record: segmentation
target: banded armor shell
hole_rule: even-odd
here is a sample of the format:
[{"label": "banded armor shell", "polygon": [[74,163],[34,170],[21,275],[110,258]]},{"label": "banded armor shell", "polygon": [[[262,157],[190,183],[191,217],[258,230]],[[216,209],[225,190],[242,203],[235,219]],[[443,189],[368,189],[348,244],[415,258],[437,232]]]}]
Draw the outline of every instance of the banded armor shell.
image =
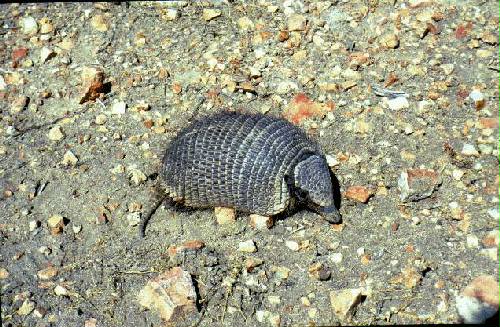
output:
[{"label": "banded armor shell", "polygon": [[[171,198],[192,207],[230,207],[243,211],[268,216],[282,212],[290,203],[295,194],[291,189],[290,181],[300,187],[308,182],[307,177],[311,175],[310,194],[320,198],[317,204],[323,206],[331,206],[333,202],[328,166],[317,143],[310,140],[302,130],[285,120],[264,115],[224,112],[197,121],[181,131],[171,143],[164,156],[162,174],[164,187]],[[303,171],[297,171],[298,164],[314,155],[317,160],[310,160],[312,165],[305,165]]]}]

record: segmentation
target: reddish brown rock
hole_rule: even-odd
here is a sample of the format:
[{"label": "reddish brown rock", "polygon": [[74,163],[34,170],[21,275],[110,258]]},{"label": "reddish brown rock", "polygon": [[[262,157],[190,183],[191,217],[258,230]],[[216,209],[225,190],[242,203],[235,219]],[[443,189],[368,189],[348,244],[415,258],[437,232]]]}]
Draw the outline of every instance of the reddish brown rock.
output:
[{"label": "reddish brown rock", "polygon": [[303,93],[298,93],[292,100],[288,106],[285,110],[283,114],[284,118],[295,124],[298,124],[307,118],[316,117],[321,117],[331,110],[331,107],[325,104],[317,103],[311,100],[308,96]]},{"label": "reddish brown rock", "polygon": [[366,187],[362,186],[350,186],[345,193],[345,195],[348,199],[353,200],[357,202],[363,203],[367,203],[369,199],[373,194],[371,190]]},{"label": "reddish brown rock", "polygon": [[104,82],[104,78],[105,78],[103,70],[100,68],[88,67],[84,67],[81,73],[82,94],[79,100],[79,103],[82,104],[89,101],[94,101],[102,95],[100,94],[106,93],[109,87]]}]

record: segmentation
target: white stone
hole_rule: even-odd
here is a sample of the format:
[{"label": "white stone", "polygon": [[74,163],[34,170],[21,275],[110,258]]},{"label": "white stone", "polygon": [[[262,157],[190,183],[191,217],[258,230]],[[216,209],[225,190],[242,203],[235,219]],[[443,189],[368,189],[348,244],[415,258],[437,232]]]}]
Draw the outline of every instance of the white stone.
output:
[{"label": "white stone", "polygon": [[242,252],[251,253],[258,251],[253,240],[247,240],[249,241],[240,242],[238,246],[238,250]]},{"label": "white stone", "polygon": [[465,143],[463,146],[461,153],[464,155],[469,156],[475,156],[479,155],[479,153],[475,147],[475,146],[471,144]]},{"label": "white stone", "polygon": [[454,179],[458,181],[459,180],[462,178],[465,173],[463,170],[458,169],[454,169],[452,172],[452,175]]},{"label": "white stone", "polygon": [[469,94],[469,98],[475,102],[479,102],[484,100],[484,95],[479,90],[475,89]]},{"label": "white stone", "polygon": [[112,106],[111,111],[112,114],[115,114],[120,115],[125,113],[126,109],[126,103],[122,101],[115,101]]},{"label": "white stone", "polygon": [[0,76],[0,90],[5,90],[7,86],[6,82],[5,81],[3,76],[1,74]]},{"label": "white stone", "polygon": [[295,241],[289,240],[285,242],[285,244],[290,250],[294,251],[298,251],[299,249],[299,244]]},{"label": "white stone", "polygon": [[326,158],[328,166],[332,168],[337,166],[341,163],[337,160],[336,156],[328,155],[327,153]]},{"label": "white stone", "polygon": [[409,108],[409,103],[406,97],[404,97],[400,96],[400,97],[393,98],[388,100],[387,102],[388,106],[391,110],[398,110],[402,109]]},{"label": "white stone", "polygon": [[499,209],[497,208],[492,208],[487,211],[487,212],[489,216],[495,220],[498,220],[500,218]]},{"label": "white stone", "polygon": [[295,82],[289,81],[283,81],[278,84],[276,89],[276,93],[281,94],[287,94],[291,92],[292,91],[298,90],[298,86]]},{"label": "white stone", "polygon": [[333,253],[333,255],[332,253],[330,257],[332,261],[332,262],[338,264],[342,262],[343,258],[343,257],[342,253]]},{"label": "white stone", "polygon": [[131,227],[139,225],[139,224],[141,220],[141,213],[139,212],[132,212],[127,215],[127,220],[130,227],[131,225]]},{"label": "white stone", "polygon": [[30,231],[34,231],[36,228],[37,230],[37,228],[39,224],[39,222],[35,220],[33,220],[29,222],[29,229]]},{"label": "white stone", "polygon": [[165,11],[164,18],[168,21],[172,21],[178,18],[179,16],[179,10],[174,8],[169,8]]},{"label": "white stone", "polygon": [[46,47],[43,47],[40,52],[40,62],[43,63],[44,63],[49,59],[55,54],[52,50]]},{"label": "white stone", "polygon": [[478,248],[479,244],[479,240],[478,237],[472,234],[468,234],[466,238],[466,243],[468,248]]},{"label": "white stone", "polygon": [[60,285],[57,285],[54,289],[54,293],[59,296],[67,296],[69,295],[69,291],[64,287]]},{"label": "white stone", "polygon": [[20,24],[22,28],[22,32],[25,34],[29,35],[33,35],[37,33],[38,27],[38,25],[36,21],[33,17],[29,16],[27,17],[23,17],[21,20]]}]

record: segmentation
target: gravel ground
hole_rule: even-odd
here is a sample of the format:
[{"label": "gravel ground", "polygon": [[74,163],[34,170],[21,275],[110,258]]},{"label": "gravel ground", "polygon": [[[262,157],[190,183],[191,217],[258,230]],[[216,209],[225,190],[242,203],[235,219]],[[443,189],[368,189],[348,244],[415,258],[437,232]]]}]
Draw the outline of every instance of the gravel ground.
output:
[{"label": "gravel ground", "polygon": [[[157,326],[161,324],[236,325],[298,325],[456,323],[462,321],[456,307],[457,297],[478,276],[489,275],[498,281],[498,161],[498,44],[498,1],[377,0],[351,1],[264,0],[211,2],[0,4],[0,223],[1,243],[0,266],[2,326]],[[287,117],[319,141],[340,184],[342,224],[330,225],[311,212],[301,211],[277,220],[271,229],[255,230],[248,225],[248,215],[239,213],[236,221],[219,225],[213,211],[161,206],[152,217],[144,239],[138,238],[137,220],[149,210],[158,196],[157,177],[163,151],[179,130],[197,118],[226,109]],[[145,310],[137,296],[147,283],[180,266],[197,294],[194,306],[167,318],[156,310]],[[251,240],[255,246],[240,247],[240,243]]]}]

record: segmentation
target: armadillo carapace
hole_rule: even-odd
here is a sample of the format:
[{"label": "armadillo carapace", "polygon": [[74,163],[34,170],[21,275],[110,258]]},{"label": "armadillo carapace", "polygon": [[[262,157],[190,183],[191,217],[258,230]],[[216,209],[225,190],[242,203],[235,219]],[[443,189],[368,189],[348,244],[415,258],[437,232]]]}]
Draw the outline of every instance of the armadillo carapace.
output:
[{"label": "armadillo carapace", "polygon": [[162,170],[163,184],[169,196],[191,207],[229,207],[242,211],[267,216],[271,216],[282,212],[292,203],[292,199],[306,203],[308,207],[325,217],[328,221],[338,222],[341,218],[334,204],[331,179],[328,166],[318,144],[307,137],[303,131],[285,120],[259,114],[245,114],[224,112],[198,120],[180,132],[170,145],[164,156]]}]

